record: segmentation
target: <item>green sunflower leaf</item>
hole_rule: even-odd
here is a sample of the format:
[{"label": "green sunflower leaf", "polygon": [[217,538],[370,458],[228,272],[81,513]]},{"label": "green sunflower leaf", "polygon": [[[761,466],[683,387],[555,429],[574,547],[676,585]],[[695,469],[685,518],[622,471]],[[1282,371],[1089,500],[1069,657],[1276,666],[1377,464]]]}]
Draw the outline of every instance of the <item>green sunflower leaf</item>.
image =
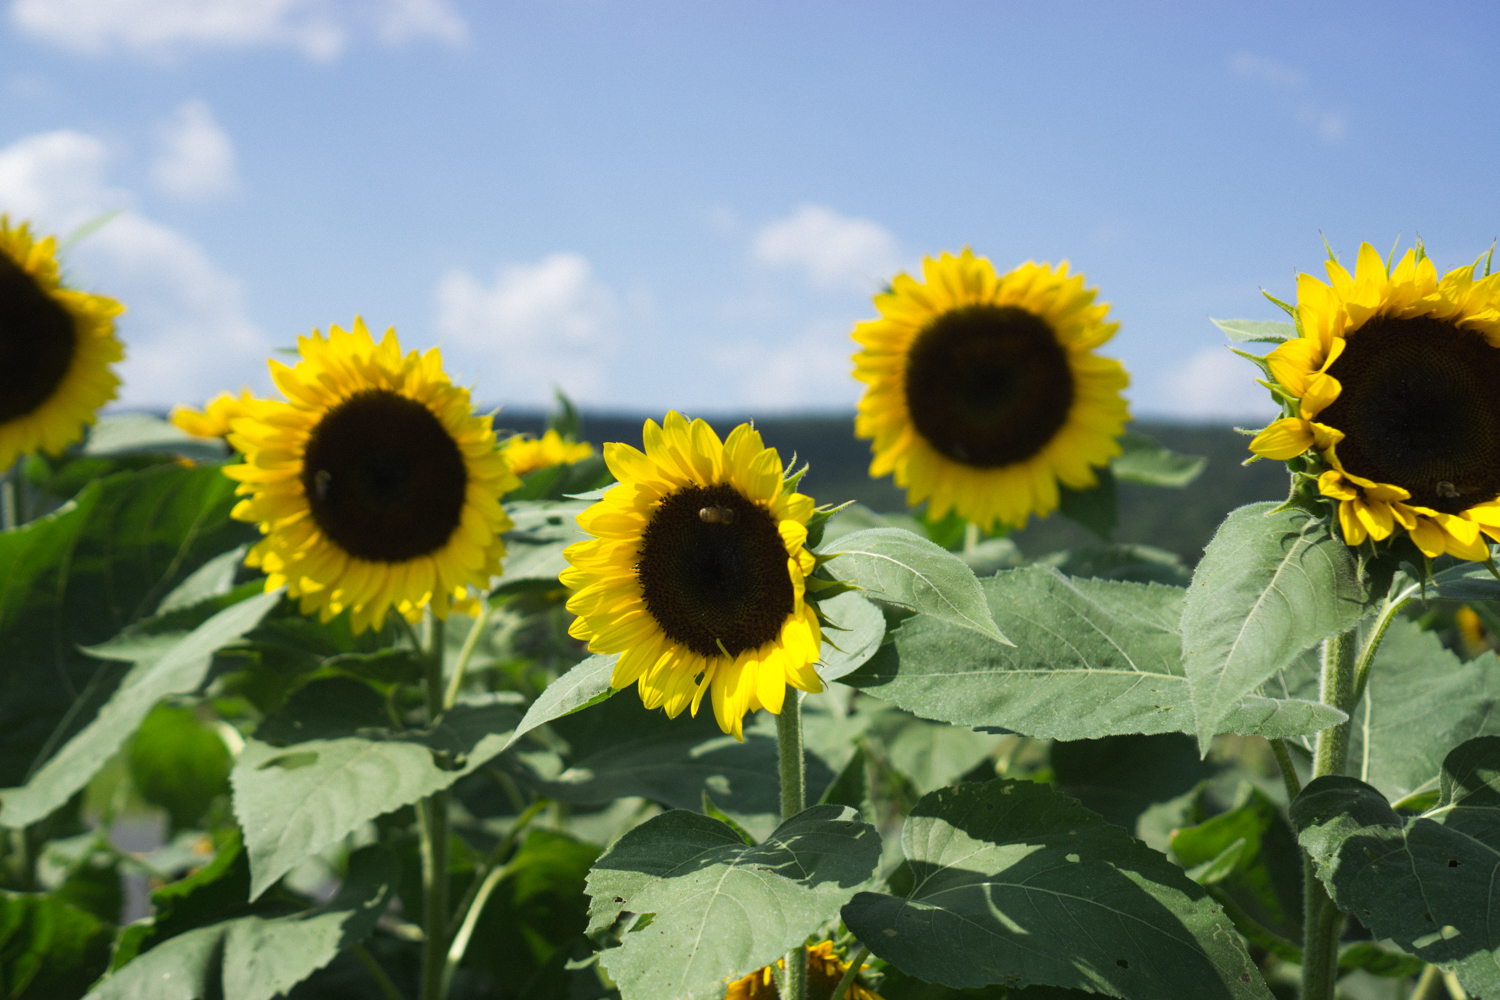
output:
[{"label": "green sunflower leaf", "polygon": [[0,645],[7,653],[0,663],[0,687],[8,693],[0,707],[0,786],[20,786],[45,756],[86,724],[118,684],[124,669],[84,654],[79,647],[101,643],[156,611],[163,598],[208,560],[257,536],[255,527],[230,520],[234,485],[217,467],[186,469],[174,464],[119,474],[89,484],[74,501],[57,512],[0,535]]},{"label": "green sunflower leaf", "polygon": [[845,592],[818,603],[818,608],[837,628],[824,630],[818,673],[824,681],[837,680],[861,666],[877,652],[885,637],[886,623],[883,613],[857,592]]},{"label": "green sunflower leaf", "polygon": [[996,626],[974,572],[958,557],[926,539],[898,528],[873,528],[844,535],[836,540],[837,553],[825,566],[835,578],[861,587],[867,595],[982,634],[998,644],[1013,645]]},{"label": "green sunflower leaf", "polygon": [[1111,461],[1110,466],[1117,480],[1166,487],[1185,487],[1197,479],[1207,464],[1207,459],[1202,456],[1181,454],[1171,451],[1148,436],[1134,432],[1126,432],[1119,439],[1123,451]]},{"label": "green sunflower leaf", "polygon": [[383,913],[400,875],[394,854],[385,846],[371,845],[350,855],[347,877],[337,895],[325,905],[302,913],[272,918],[250,915],[186,931],[161,943],[118,968],[95,986],[86,1000],[206,1000],[215,996],[240,1000],[266,1000],[283,995],[350,946],[368,936]]},{"label": "green sunflower leaf", "polygon": [[[252,872],[251,899],[259,896],[306,857],[336,843],[362,823],[448,787],[502,752],[519,720],[519,713],[507,704],[477,706],[460,705],[445,713],[436,728],[419,730],[394,730],[350,725],[348,734],[334,737],[325,729],[317,730],[321,737],[278,747],[254,738],[247,740],[231,774],[234,811],[243,829]],[[284,735],[290,727],[282,722],[277,735]]]},{"label": "green sunflower leaf", "polygon": [[623,934],[622,946],[604,951],[599,960],[626,1000],[721,998],[728,979],[740,978],[775,961],[833,918],[873,872],[880,854],[880,837],[874,828],[860,821],[854,808],[819,804],[782,823],[762,845],[747,845],[731,827],[705,816],[677,809],[661,814],[625,834],[595,865],[588,878],[590,933],[610,927],[627,912],[652,918]]},{"label": "green sunflower leaf", "polygon": [[1043,985],[1084,990],[1132,1000],[1271,998],[1269,990],[1219,906],[1177,866],[1069,798],[1038,784],[1000,779],[985,783],[967,783],[924,796],[909,815],[901,836],[912,886],[905,898],[862,891],[842,910],[845,924],[876,955],[921,980],[956,987]]},{"label": "green sunflower leaf", "polygon": [[232,757],[219,733],[199,720],[192,707],[159,703],[144,719],[130,747],[128,757],[132,783],[147,801],[168,810],[173,833],[188,828],[202,828],[198,823],[218,795],[227,793]]},{"label": "green sunflower leaf", "polygon": [[1374,787],[1351,777],[1331,776],[1313,780],[1291,805],[1291,818],[1321,880],[1340,909],[1353,914],[1379,938],[1389,938],[1401,948],[1433,964],[1455,971],[1466,991],[1475,996],[1500,995],[1500,926],[1492,916],[1500,906],[1500,893],[1493,876],[1500,861],[1500,736],[1484,736],[1464,742],[1444,759],[1438,805],[1417,817],[1400,816]]},{"label": "green sunflower leaf", "polygon": [[11,1000],[50,1000],[57,997],[77,997],[107,968],[113,928],[92,914],[54,895],[0,891],[0,954],[5,960],[0,972],[0,994]]},{"label": "green sunflower leaf", "polygon": [[[1193,726],[1191,694],[1181,663],[1182,638],[1177,630],[1185,592],[1180,588],[1153,584],[1067,578],[1051,568],[1031,567],[998,573],[982,581],[982,591],[997,622],[1019,645],[1004,648],[970,631],[926,617],[908,618],[868,663],[840,680],[923,717],[968,726],[1000,727],[1031,736],[1073,740],[1121,734],[1190,731]],[[1250,695],[1238,701],[1216,730],[1271,737],[1315,732],[1343,720],[1343,713],[1313,702]]]},{"label": "green sunflower leaf", "polygon": [[1298,508],[1281,509],[1273,502],[1245,506],[1229,514],[1207,547],[1186,595],[1181,617],[1181,655],[1191,689],[1195,732],[1204,748],[1242,699],[1312,646],[1357,624],[1387,587],[1363,575],[1355,552],[1332,535],[1325,522]]},{"label": "green sunflower leaf", "polygon": [[570,565],[563,554],[568,546],[591,537],[577,527],[575,517],[590,505],[581,502],[527,501],[505,505],[516,526],[503,536],[507,551],[503,563],[503,572],[492,593],[497,595],[533,590],[549,590],[558,588],[557,576]]},{"label": "green sunflower leaf", "polygon": [[1297,336],[1295,325],[1291,323],[1268,321],[1234,320],[1210,320],[1234,342],[1252,342],[1279,343],[1293,339]]},{"label": "green sunflower leaf", "polygon": [[619,654],[593,655],[577,664],[548,685],[527,710],[511,737],[510,742],[515,743],[523,736],[542,725],[607,700],[616,692],[610,685],[613,669]]},{"label": "green sunflower leaf", "polygon": [[217,650],[253,629],[281,598],[280,592],[258,594],[218,612],[189,633],[127,634],[91,650],[96,656],[132,663],[112,696],[103,704],[93,719],[46,761],[25,786],[0,791],[0,822],[18,828],[43,819],[81,789],[138,728],[157,703],[167,695],[192,693],[201,686]]}]

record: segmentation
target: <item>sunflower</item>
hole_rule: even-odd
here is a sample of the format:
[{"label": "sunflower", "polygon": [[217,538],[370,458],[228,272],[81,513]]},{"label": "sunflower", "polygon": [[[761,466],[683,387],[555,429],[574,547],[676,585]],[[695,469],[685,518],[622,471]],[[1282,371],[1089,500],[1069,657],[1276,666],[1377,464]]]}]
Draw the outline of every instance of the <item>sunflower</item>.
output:
[{"label": "sunflower", "polygon": [[64,288],[60,283],[54,237],[36,241],[25,222],[12,229],[8,217],[0,214],[0,471],[10,466],[18,456],[41,450],[55,456],[81,436],[85,426],[94,422],[98,408],[115,397],[119,380],[109,367],[123,358],[123,347],[114,334],[114,318],[125,310],[114,299]]},{"label": "sunflower", "polygon": [[503,443],[502,449],[514,473],[519,476],[540,469],[562,464],[572,464],[592,456],[593,448],[589,443],[565,440],[556,429],[549,429],[539,440],[523,434],[512,436]]},{"label": "sunflower", "polygon": [[569,631],[596,653],[620,653],[610,682],[617,690],[636,683],[647,709],[662,707],[674,718],[689,706],[694,715],[708,690],[719,727],[743,741],[742,717],[760,707],[779,715],[787,685],[812,693],[823,689],[814,668],[822,635],[814,609],[804,598],[806,576],[816,568],[816,559],[804,546],[814,501],[786,486],[777,452],[748,424],[739,425],[723,443],[707,423],[669,412],[662,427],[647,419],[643,432],[645,453],[623,443],[605,443],[604,460],[620,483],[576,518],[581,529],[597,537],[568,547],[561,582],[575,592],[566,605],[577,617]]},{"label": "sunflower", "polygon": [[1249,449],[1262,457],[1289,461],[1312,451],[1309,472],[1317,474],[1318,492],[1336,502],[1345,543],[1355,546],[1403,531],[1428,558],[1448,553],[1462,559],[1485,561],[1491,556],[1485,535],[1500,540],[1500,400],[1493,388],[1500,383],[1500,274],[1474,280],[1474,266],[1460,267],[1441,277],[1420,247],[1408,251],[1394,268],[1367,242],[1359,250],[1354,276],[1331,258],[1325,265],[1331,285],[1301,273],[1295,315],[1300,334],[1266,355],[1265,366],[1289,412],[1253,438]]},{"label": "sunflower", "polygon": [[1068,276],[1068,266],[1027,263],[999,277],[988,259],[965,252],[923,260],[925,284],[903,273],[874,302],[882,317],[857,324],[853,336],[864,349],[854,356],[855,378],[869,385],[859,405],[855,435],[873,439],[872,477],[894,472],[896,485],[907,487],[911,506],[928,499],[930,517],[941,518],[951,510],[978,526],[1024,526],[1029,515],[1046,516],[1059,505],[1059,482],[1073,489],[1090,489],[1099,483],[1094,470],[1122,451],[1118,440],[1129,414],[1121,393],[1129,379],[1120,363],[1091,353],[1114,334],[1119,324],[1105,322],[1108,305],[1094,304],[1095,290],[1085,288],[1083,275]]},{"label": "sunflower", "polygon": [[245,562],[265,570],[267,590],[285,585],[307,615],[316,610],[324,622],[348,608],[355,633],[381,628],[390,607],[415,622],[426,606],[443,619],[454,602],[466,602],[469,586],[483,591],[499,571],[504,547],[498,535],[512,526],[498,498],[519,483],[497,449],[490,417],[473,416],[468,390],[450,384],[438,350],[402,355],[394,329],[377,346],[358,317],[349,333],[334,325],[326,339],[317,331],[298,340],[302,360],[292,369],[272,360],[271,374],[289,402],[249,400],[229,435],[229,442],[244,455],[244,463],[224,468],[246,496],[233,510],[234,518],[259,523],[265,538],[252,549]]},{"label": "sunflower", "polygon": [[225,438],[230,433],[232,421],[246,414],[254,399],[249,389],[242,389],[238,398],[226,391],[222,391],[209,401],[201,412],[182,406],[175,406],[169,417],[170,422],[187,433],[197,437],[210,438]]},{"label": "sunflower", "polygon": [[[835,952],[832,942],[824,941],[807,949],[810,996],[829,996],[851,965]],[[729,984],[724,1000],[774,1000],[780,996],[774,984],[772,966],[767,966],[743,978]],[[882,1000],[875,992],[859,984],[857,975],[844,995],[849,1000]],[[776,962],[776,968],[785,968],[785,958]]]}]

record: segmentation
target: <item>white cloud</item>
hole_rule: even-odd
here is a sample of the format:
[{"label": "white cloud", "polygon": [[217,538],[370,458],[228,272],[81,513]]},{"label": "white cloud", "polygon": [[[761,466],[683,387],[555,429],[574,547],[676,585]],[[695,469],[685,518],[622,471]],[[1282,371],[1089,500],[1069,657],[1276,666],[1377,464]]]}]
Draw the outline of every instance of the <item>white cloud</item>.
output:
[{"label": "white cloud", "polygon": [[113,210],[120,213],[70,251],[66,262],[70,283],[122,300],[129,310],[117,323],[128,354],[119,371],[124,382],[119,403],[130,406],[165,406],[175,402],[199,403],[220,389],[235,387],[246,381],[266,385],[265,361],[272,345],[248,317],[242,283],[218,268],[196,241],[136,211],[131,193],[107,183],[110,150],[97,137],[76,131],[57,131],[24,138],[0,150],[0,205],[15,219],[30,219],[39,231],[63,233]]},{"label": "white cloud", "polygon": [[1274,417],[1278,411],[1268,392],[1255,381],[1259,374],[1249,361],[1234,355],[1221,346],[1198,350],[1181,364],[1171,369],[1160,382],[1166,391],[1154,393],[1149,405],[1138,401],[1132,408],[1148,415],[1161,414],[1179,418],[1245,421],[1253,424]]},{"label": "white cloud", "polygon": [[727,378],[725,403],[757,410],[826,410],[855,404],[863,387],[850,377],[852,346],[848,338],[848,324],[837,320],[810,325],[798,340],[772,345],[744,340],[717,349],[710,356]]},{"label": "white cloud", "polygon": [[555,253],[534,264],[497,267],[493,283],[487,285],[463,269],[452,270],[442,277],[436,291],[439,328],[444,337],[445,361],[458,379],[474,381],[476,398],[514,403],[544,403],[550,401],[554,382],[575,399],[597,400],[606,393],[612,357],[618,344],[622,310],[617,295],[596,277],[588,260],[577,253]]},{"label": "white cloud", "polygon": [[1300,71],[1269,58],[1246,52],[1240,52],[1232,57],[1229,64],[1232,72],[1239,77],[1256,81],[1276,89],[1295,90],[1305,87],[1307,83],[1307,76]]},{"label": "white cloud", "polygon": [[232,193],[239,188],[234,143],[216,120],[208,104],[199,98],[184,102],[170,120],[161,124],[157,131],[161,150],[151,167],[151,181],[160,190],[170,195],[190,200],[201,200]]},{"label": "white cloud", "polygon": [[871,220],[844,216],[825,206],[803,205],[787,218],[766,225],[756,235],[752,244],[752,256],[757,262],[772,267],[797,269],[815,286],[868,291],[877,287],[899,269],[899,242],[889,230]]},{"label": "white cloud", "polygon": [[27,35],[73,50],[93,54],[120,50],[158,56],[195,48],[291,47],[318,61],[337,57],[357,30],[371,30],[383,43],[394,44],[428,38],[455,45],[463,43],[467,27],[448,0],[13,0],[10,10],[12,22]]},{"label": "white cloud", "polygon": [[[1290,102],[1290,95],[1307,90],[1309,81],[1306,73],[1272,59],[1247,52],[1240,52],[1230,58],[1228,65],[1230,72],[1239,78],[1257,83],[1289,96],[1283,99]],[[1296,106],[1296,117],[1301,124],[1311,129],[1323,141],[1330,144],[1341,142],[1348,130],[1348,120],[1343,114],[1329,109],[1316,100],[1301,100]]]}]

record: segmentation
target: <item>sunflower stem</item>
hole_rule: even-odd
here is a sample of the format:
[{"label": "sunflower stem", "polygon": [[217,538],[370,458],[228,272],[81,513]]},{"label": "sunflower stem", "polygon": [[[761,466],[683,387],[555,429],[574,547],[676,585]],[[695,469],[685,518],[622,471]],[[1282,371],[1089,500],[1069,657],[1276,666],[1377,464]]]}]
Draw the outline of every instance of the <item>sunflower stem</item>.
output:
[{"label": "sunflower stem", "polygon": [[[781,711],[777,718],[777,735],[781,798],[781,817],[783,824],[804,810],[806,799],[804,754],[800,691],[788,688]],[[779,992],[782,1000],[806,1000],[807,949],[803,943],[786,954],[783,984]]]},{"label": "sunflower stem", "polygon": [[[1336,980],[1338,939],[1344,916],[1336,907],[1318,877],[1311,857],[1304,848],[1304,893],[1303,1000],[1333,1000]],[[1321,684],[1322,701],[1352,717],[1355,701],[1355,674],[1358,632],[1356,627],[1324,642]],[[1312,778],[1343,774],[1347,763],[1351,722],[1347,720],[1319,733],[1314,756]]]},{"label": "sunflower stem", "polygon": [[1373,628],[1360,651],[1356,662],[1354,680],[1354,692],[1350,704],[1357,704],[1364,692],[1375,655],[1381,645],[1386,631],[1396,616],[1420,591],[1420,584],[1412,584],[1394,596],[1388,595],[1382,605]]},{"label": "sunflower stem", "polygon": [[487,592],[480,600],[480,609],[472,624],[459,653],[442,700],[442,709],[445,711],[453,707],[457,699],[468,663],[487,624],[492,608]]},{"label": "sunflower stem", "polygon": [[862,946],[860,950],[848,968],[830,996],[830,1000],[843,1000],[862,966],[871,953],[867,946]]},{"label": "sunflower stem", "polygon": [[17,500],[14,474],[15,466],[4,474],[4,478],[0,482],[0,529],[8,531],[17,526]]},{"label": "sunflower stem", "polygon": [[[421,1000],[444,1000],[448,983],[444,974],[448,948],[448,793],[444,790],[436,792],[419,803],[418,813],[424,896],[423,930],[424,938],[420,993]],[[435,725],[442,712],[444,695],[443,670],[445,643],[445,623],[429,610],[426,618],[425,673],[424,691],[427,725]]]}]

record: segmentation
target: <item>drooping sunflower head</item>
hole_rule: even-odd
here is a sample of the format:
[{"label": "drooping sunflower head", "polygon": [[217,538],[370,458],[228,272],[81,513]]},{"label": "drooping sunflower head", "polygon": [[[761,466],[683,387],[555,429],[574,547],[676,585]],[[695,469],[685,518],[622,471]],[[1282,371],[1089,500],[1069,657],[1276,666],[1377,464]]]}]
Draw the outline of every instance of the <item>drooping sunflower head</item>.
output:
[{"label": "drooping sunflower head", "polygon": [[1297,336],[1269,353],[1265,362],[1287,411],[1251,441],[1250,449],[1263,457],[1290,461],[1308,454],[1305,471],[1317,474],[1320,493],[1336,502],[1344,540],[1352,546],[1405,531],[1422,553],[1483,561],[1490,558],[1486,535],[1500,540],[1500,362],[1500,274],[1474,279],[1475,266],[1458,267],[1441,278],[1421,248],[1409,250],[1393,269],[1368,242],[1361,247],[1353,276],[1332,258],[1325,265],[1331,285],[1304,273],[1298,277]]},{"label": "drooping sunflower head", "polygon": [[636,683],[646,708],[664,707],[671,718],[690,707],[694,715],[707,691],[721,729],[743,740],[743,716],[761,707],[779,714],[787,685],[812,693],[822,689],[814,668],[822,639],[815,611],[805,599],[805,579],[817,563],[805,546],[814,501],[786,487],[779,456],[748,423],[737,426],[723,442],[706,422],[670,412],[661,427],[648,419],[643,432],[645,452],[615,441],[604,445],[604,459],[619,483],[577,518],[580,528],[597,537],[568,547],[569,567],[560,580],[574,592],[566,607],[577,616],[569,631],[597,653],[620,653],[610,682],[617,690]]},{"label": "drooping sunflower head", "polygon": [[540,439],[528,435],[518,434],[507,439],[502,445],[502,449],[514,473],[519,476],[539,469],[561,464],[572,464],[594,455],[590,443],[564,439],[556,429],[548,429]]},{"label": "drooping sunflower head", "polygon": [[1117,455],[1129,408],[1120,394],[1129,379],[1119,362],[1093,354],[1119,327],[1105,321],[1107,309],[1068,267],[1029,263],[998,276],[990,262],[967,251],[924,260],[924,282],[901,273],[874,302],[882,317],[856,325],[853,338],[864,348],[854,356],[856,378],[869,385],[859,405],[855,434],[873,440],[872,477],[893,473],[912,505],[928,499],[930,516],[940,519],[950,511],[979,526],[1023,526],[1030,515],[1045,516],[1059,506],[1059,483],[1081,490],[1097,485],[1095,469]]},{"label": "drooping sunflower head", "polygon": [[360,318],[349,333],[334,325],[326,339],[317,331],[298,340],[302,359],[294,368],[271,361],[272,375],[288,401],[245,401],[228,439],[245,461],[225,469],[246,496],[232,511],[237,519],[259,523],[264,537],[245,560],[267,572],[267,590],[285,585],[307,614],[317,610],[324,622],[348,608],[355,633],[382,626],[391,607],[413,622],[427,606],[443,618],[455,602],[471,601],[470,588],[483,591],[499,571],[504,548],[499,535],[512,526],[498,499],[519,484],[497,448],[490,418],[473,415],[468,390],[450,384],[437,349],[403,355],[393,329],[376,346]]},{"label": "drooping sunflower head", "polygon": [[254,398],[249,389],[242,389],[238,397],[226,391],[222,391],[206,403],[203,411],[196,411],[184,406],[175,406],[169,417],[170,422],[185,432],[194,436],[206,438],[226,438],[232,429],[232,422],[247,413]]},{"label": "drooping sunflower head", "polygon": [[81,437],[84,427],[94,422],[97,410],[116,395],[119,380],[109,366],[123,358],[123,347],[114,334],[114,319],[124,308],[115,300],[62,287],[53,236],[37,241],[26,223],[11,227],[8,217],[0,214],[0,469],[8,468],[18,456],[42,450],[54,456]]},{"label": "drooping sunflower head", "polygon": [[[828,996],[836,988],[851,965],[835,950],[832,941],[824,941],[807,948],[807,977],[810,996]],[[779,996],[774,980],[772,966],[766,966],[740,979],[730,983],[724,1000],[776,1000]],[[857,977],[850,985],[844,996],[849,1000],[881,1000],[880,996],[860,983]],[[785,959],[779,959],[775,965],[779,968],[785,968]]]}]

